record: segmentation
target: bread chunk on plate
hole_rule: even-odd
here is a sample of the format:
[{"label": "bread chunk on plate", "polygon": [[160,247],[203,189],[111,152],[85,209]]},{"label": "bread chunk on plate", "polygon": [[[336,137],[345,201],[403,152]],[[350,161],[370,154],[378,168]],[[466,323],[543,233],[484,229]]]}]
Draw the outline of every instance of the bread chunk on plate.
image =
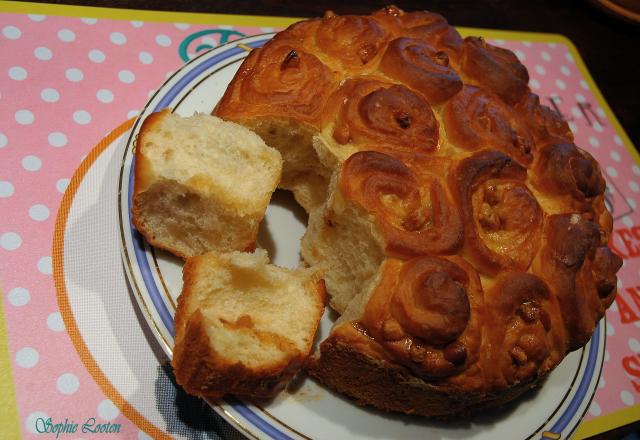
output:
[{"label": "bread chunk on plate", "polygon": [[224,252],[237,250],[242,251],[254,251],[259,226],[271,196],[281,177],[282,159],[278,151],[269,147],[253,132],[237,124],[204,114],[182,117],[165,109],[149,116],[143,123],[136,146],[135,163],[135,181],[132,214],[134,225],[152,245],[169,251],[183,258],[191,257],[213,250]]},{"label": "bread chunk on plate", "polygon": [[228,393],[243,396],[272,397],[287,384],[304,364],[309,355],[317,328],[324,309],[325,291],[321,273],[315,269],[288,269],[269,264],[266,251],[259,249],[253,254],[239,252],[221,253],[211,252],[188,259],[183,269],[184,284],[175,318],[175,344],[173,364],[177,381],[189,394],[214,400]]}]

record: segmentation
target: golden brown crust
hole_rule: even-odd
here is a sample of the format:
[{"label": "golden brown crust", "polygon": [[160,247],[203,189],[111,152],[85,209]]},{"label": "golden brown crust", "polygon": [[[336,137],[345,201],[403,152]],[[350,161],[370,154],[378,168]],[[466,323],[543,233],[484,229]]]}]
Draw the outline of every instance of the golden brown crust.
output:
[{"label": "golden brown crust", "polygon": [[[266,55],[285,45],[315,57],[328,69],[311,92],[323,106],[322,116],[297,115],[296,110],[265,101],[266,113],[315,128],[319,142],[313,145],[326,172],[334,172],[325,206],[314,205],[328,225],[345,202],[360,209],[340,210],[370,222],[373,239],[386,259],[364,262],[379,268],[373,285],[364,286],[360,310],[351,303],[347,311],[358,316],[335,327],[309,368],[310,373],[331,387],[381,409],[433,416],[449,416],[504,403],[539,383],[568,353],[584,344],[615,295],[620,258],[607,247],[613,222],[604,202],[605,180],[593,157],[576,147],[569,127],[559,114],[544,106],[528,86],[528,73],[515,54],[474,37],[463,39],[441,16],[424,11],[408,13],[392,5],[365,17],[328,15],[291,26],[263,48]],[[255,110],[238,105],[247,70],[267,66],[256,50],[233,81],[222,102],[225,117],[240,120]]]},{"label": "golden brown crust", "polygon": [[320,356],[312,358],[306,367],[308,374],[330,387],[355,399],[358,404],[373,406],[384,411],[390,411],[445,419],[466,415],[484,408],[499,406],[517,397],[528,390],[535,387],[544,379],[543,375],[516,384],[499,392],[473,391],[457,391],[444,387],[439,387],[418,378],[407,369],[380,356],[370,346],[376,344],[371,338],[360,332],[350,323],[345,323],[334,330],[331,336],[322,343]]},{"label": "golden brown crust", "polygon": [[412,88],[422,93],[432,105],[440,104],[455,95],[462,87],[462,81],[455,70],[450,66],[449,58],[446,52],[437,50],[422,40],[410,38],[398,38],[390,42],[380,64],[380,70],[389,77],[403,82]]},{"label": "golden brown crust", "polygon": [[[451,260],[441,258],[424,256],[405,261],[387,259],[380,269],[380,277],[367,304],[362,320],[363,327],[396,361],[409,369],[418,377],[428,380],[441,380],[467,370],[478,360],[484,309],[480,281],[474,269],[459,259]],[[469,391],[470,381],[461,385]],[[449,386],[456,387],[456,381],[452,381]]]},{"label": "golden brown crust", "polygon": [[444,121],[449,140],[458,147],[473,151],[485,148],[496,149],[514,157],[520,164],[527,165],[531,163],[534,152],[534,143],[526,128],[522,127],[515,113],[497,96],[477,87],[465,85],[461,92],[454,97],[446,104],[444,112]]},{"label": "golden brown crust", "polygon": [[494,275],[500,270],[509,269],[527,270],[537,250],[542,222],[542,211],[536,199],[525,184],[526,170],[500,151],[484,150],[460,160],[450,176],[451,185],[465,225],[465,245],[464,252],[482,272]]},{"label": "golden brown crust", "polygon": [[439,124],[427,101],[420,95],[403,86],[377,80],[372,78],[363,77],[358,79],[347,80],[331,99],[329,115],[335,114],[335,122],[332,135],[335,141],[343,145],[349,143],[367,146],[383,145],[390,149],[402,151],[432,151],[438,146]]},{"label": "golden brown crust", "polygon": [[[264,398],[272,397],[282,390],[304,364],[310,352],[313,337],[309,337],[308,345],[301,351],[285,336],[276,333],[262,331],[254,327],[250,315],[243,315],[234,322],[222,321],[223,326],[232,331],[249,331],[264,343],[278,347],[281,352],[290,354],[277,363],[264,364],[257,368],[248,367],[240,362],[231,360],[225,353],[217,350],[210,340],[206,320],[197,304],[194,311],[190,303],[194,300],[194,288],[198,275],[199,266],[205,264],[206,256],[197,256],[187,260],[183,268],[183,290],[178,299],[178,306],[174,321],[175,329],[175,344],[172,362],[177,382],[190,394],[215,401],[225,394]],[[323,313],[326,293],[323,279],[314,281],[313,289],[318,298],[318,306],[314,313],[304,319],[314,320],[317,325]]]},{"label": "golden brown crust", "polygon": [[462,230],[461,218],[445,190],[444,185],[436,175],[418,177],[401,161],[383,153],[369,151],[355,153],[343,165],[340,177],[340,190],[346,199],[356,203],[375,216],[375,221],[383,236],[387,253],[392,256],[405,257],[424,254],[446,254],[455,252],[461,244]]},{"label": "golden brown crust", "polygon": [[527,70],[520,62],[515,54],[509,50],[488,44],[482,37],[467,37],[464,41],[461,58],[461,72],[469,79],[468,83],[479,84],[487,90],[496,94],[507,104],[513,105],[519,102],[528,92],[528,86],[529,76]]}]

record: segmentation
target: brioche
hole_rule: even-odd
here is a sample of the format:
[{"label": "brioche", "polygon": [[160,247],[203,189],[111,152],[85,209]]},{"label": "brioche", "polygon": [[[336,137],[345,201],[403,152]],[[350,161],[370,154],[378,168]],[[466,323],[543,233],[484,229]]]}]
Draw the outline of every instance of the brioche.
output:
[{"label": "brioche", "polygon": [[211,250],[224,251],[242,250],[249,251],[254,250],[259,226],[271,196],[281,176],[282,160],[279,152],[267,146],[258,136],[240,125],[205,114],[197,114],[187,118],[163,110],[146,118],[140,131],[136,146],[132,220],[138,231],[144,235],[148,242],[184,258],[201,254]]},{"label": "brioche", "polygon": [[211,252],[188,259],[183,269],[184,284],[175,318],[175,348],[172,360],[177,382],[190,394],[214,400],[227,393],[247,396],[270,397],[282,389],[300,368],[308,357],[317,327],[324,310],[324,284],[318,271],[314,269],[302,269],[290,270],[269,264],[266,251],[259,249],[253,254],[237,252],[221,253]]},{"label": "brioche", "polygon": [[282,187],[290,190],[309,214],[309,224],[300,249],[309,266],[327,265],[326,283],[331,305],[341,316],[307,367],[308,372],[326,385],[363,403],[385,410],[444,418],[502,404],[538,385],[568,352],[584,346],[615,296],[620,258],[607,247],[613,223],[604,203],[605,182],[595,158],[575,145],[571,130],[559,114],[544,106],[528,86],[528,71],[511,51],[491,45],[481,38],[463,38],[441,16],[424,11],[407,13],[392,5],[368,16],[334,15],[293,24],[246,58],[214,111],[217,116],[249,127],[283,155]]}]

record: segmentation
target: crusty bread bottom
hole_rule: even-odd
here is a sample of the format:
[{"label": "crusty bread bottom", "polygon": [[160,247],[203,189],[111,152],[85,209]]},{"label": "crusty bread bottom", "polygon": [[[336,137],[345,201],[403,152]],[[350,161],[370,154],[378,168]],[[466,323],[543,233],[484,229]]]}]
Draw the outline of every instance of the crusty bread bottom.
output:
[{"label": "crusty bread bottom", "polygon": [[464,416],[482,409],[498,407],[516,398],[527,391],[540,385],[545,377],[539,376],[535,380],[520,383],[494,394],[467,392],[446,392],[437,387],[422,381],[405,368],[393,363],[372,357],[358,350],[356,345],[343,342],[332,335],[321,344],[320,352],[314,354],[305,367],[308,374],[338,392],[355,399],[359,405],[372,406],[387,412],[398,412],[442,419]]}]

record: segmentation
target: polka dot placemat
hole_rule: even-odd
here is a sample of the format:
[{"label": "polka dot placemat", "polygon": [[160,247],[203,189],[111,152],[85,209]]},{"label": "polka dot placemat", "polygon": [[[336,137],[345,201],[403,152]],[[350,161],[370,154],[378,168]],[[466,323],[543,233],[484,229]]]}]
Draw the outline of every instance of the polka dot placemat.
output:
[{"label": "polka dot placemat", "polygon": [[[38,420],[95,419],[97,423],[120,424],[120,438],[145,438],[155,428],[166,433],[168,426],[149,426],[124,416],[128,397],[115,401],[105,394],[104,384],[98,383],[78,354],[63,320],[53,278],[52,244],[59,205],[77,167],[112,129],[137,114],[146,101],[174,70],[201,51],[241,36],[274,31],[274,23],[239,17],[235,27],[218,16],[123,12],[84,8],[58,9],[7,3],[0,5],[0,177],[0,281],[11,371],[21,435],[27,438],[43,438],[38,432]],[[558,36],[485,31],[481,32],[494,44],[511,49],[530,70],[530,88],[568,120],[578,145],[593,154],[600,162],[608,183],[607,203],[614,215],[614,230],[611,245],[625,260],[619,275],[618,298],[607,314],[607,342],[602,380],[577,437],[593,434],[640,418],[640,282],[640,217],[636,209],[640,196],[640,171],[637,154],[609,109],[570,42]],[[5,13],[29,7],[36,13]],[[150,410],[157,411],[158,402],[148,401]],[[178,16],[183,23],[172,23]]]}]

